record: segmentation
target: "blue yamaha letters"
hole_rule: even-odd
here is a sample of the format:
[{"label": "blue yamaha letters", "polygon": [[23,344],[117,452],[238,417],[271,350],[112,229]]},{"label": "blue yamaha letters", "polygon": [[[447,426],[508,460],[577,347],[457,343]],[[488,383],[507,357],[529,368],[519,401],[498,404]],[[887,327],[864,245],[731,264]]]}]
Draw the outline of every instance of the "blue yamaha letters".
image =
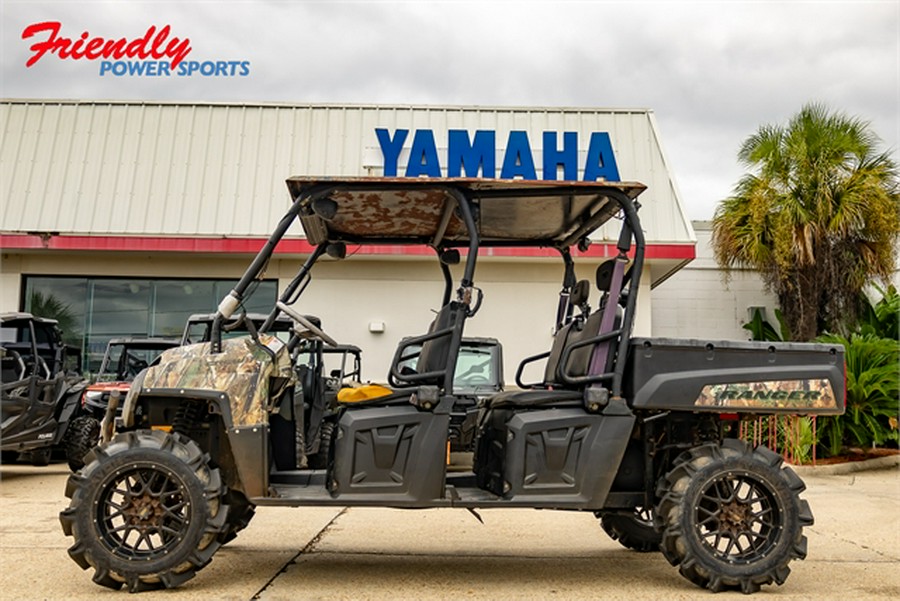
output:
[{"label": "blue yamaha letters", "polygon": [[[448,130],[446,156],[440,157],[432,129],[416,129],[413,134],[403,175],[407,177],[429,176],[438,178],[445,171],[448,177],[478,177],[497,178],[497,136],[494,130],[476,130],[471,138],[467,130]],[[583,167],[582,179],[589,182],[603,179],[609,181],[621,181],[608,132],[591,132],[584,164],[579,165],[578,132],[563,132],[561,142],[557,131],[545,131],[542,135],[541,180],[556,180],[560,166],[565,180],[578,180],[579,167]],[[527,132],[517,130],[509,132],[502,154],[499,179],[538,179],[535,157]],[[396,129],[393,135],[386,128],[376,128],[375,132],[383,155],[384,177],[397,176],[401,169],[400,158],[410,132],[406,129]]]}]

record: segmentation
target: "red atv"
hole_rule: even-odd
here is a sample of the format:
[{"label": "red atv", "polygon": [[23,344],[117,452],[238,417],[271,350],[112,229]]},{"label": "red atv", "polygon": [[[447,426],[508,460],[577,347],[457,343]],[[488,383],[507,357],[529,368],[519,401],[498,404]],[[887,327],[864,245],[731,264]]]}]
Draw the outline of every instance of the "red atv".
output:
[{"label": "red atv", "polygon": [[76,418],[72,420],[65,437],[64,444],[69,467],[75,472],[84,466],[84,457],[100,440],[101,424],[106,414],[111,396],[116,395],[123,398],[128,391],[135,376],[154,362],[165,350],[179,346],[179,340],[160,338],[116,338],[109,341],[96,380],[85,389],[81,399],[81,406]]}]

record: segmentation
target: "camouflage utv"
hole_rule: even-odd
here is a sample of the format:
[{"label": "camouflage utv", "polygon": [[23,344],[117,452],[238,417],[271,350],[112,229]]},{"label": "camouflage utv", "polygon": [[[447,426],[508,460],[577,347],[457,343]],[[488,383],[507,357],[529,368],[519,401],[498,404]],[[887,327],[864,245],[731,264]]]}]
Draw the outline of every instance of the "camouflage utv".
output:
[{"label": "camouflage utv", "polygon": [[[843,348],[830,345],[632,338],[631,334],[644,266],[645,245],[636,199],[645,187],[636,183],[477,180],[473,179],[291,178],[287,181],[293,204],[234,289],[220,304],[208,342],[166,351],[160,363],[137,376],[124,402],[121,428],[87,457],[87,465],[69,479],[66,491],[72,502],[60,515],[64,532],[75,540],[68,553],[102,585],[134,591],[177,586],[192,577],[250,519],[256,506],[384,506],[400,508],[536,508],[596,513],[606,531],[628,548],[659,551],[691,582],[714,591],[737,589],[747,593],[788,578],[791,561],[807,555],[803,528],[814,521],[808,504],[799,497],[804,485],[773,451],[737,440],[739,421],[774,414],[839,414],[844,406]],[[339,390],[326,461],[320,466],[298,458],[298,395],[305,394],[297,357],[306,340],[334,348],[342,346],[299,310],[315,264],[325,256],[344,259],[347,245],[420,245],[434,248],[445,282],[439,310],[425,334],[401,340],[391,363],[386,385]],[[484,297],[474,278],[480,253],[509,247],[550,249],[561,257],[562,283],[555,314],[545,320],[556,331],[550,350],[522,361],[516,375],[517,387],[475,396],[465,414],[475,433],[471,470],[448,470],[453,415],[463,400],[453,385],[466,323],[477,316]],[[238,310],[263,274],[277,244],[298,219],[314,249],[255,334],[223,340],[220,326]],[[613,256],[597,265],[595,283],[576,278],[575,262],[599,227],[614,217],[622,221]],[[270,335],[271,325],[284,314],[296,323],[289,341]],[[526,367],[544,368],[541,380],[525,382]],[[532,315],[536,337],[546,331]],[[600,301],[589,301],[595,287]]]}]

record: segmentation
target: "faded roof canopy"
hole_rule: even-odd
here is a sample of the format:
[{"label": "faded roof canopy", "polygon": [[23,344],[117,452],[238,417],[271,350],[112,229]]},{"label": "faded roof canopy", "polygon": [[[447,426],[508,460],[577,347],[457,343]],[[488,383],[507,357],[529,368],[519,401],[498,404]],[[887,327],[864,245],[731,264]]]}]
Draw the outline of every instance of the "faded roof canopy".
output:
[{"label": "faded roof canopy", "polygon": [[[465,178],[327,178],[293,177],[286,181],[294,201],[306,195],[300,209],[300,219],[308,239],[313,245],[325,242],[420,244],[453,246],[466,245],[470,242],[466,227],[457,211],[457,193],[469,199],[476,208],[473,217],[481,246],[535,246],[564,248],[576,243],[614,216],[621,208],[614,196],[621,194],[633,200],[646,188],[642,183],[572,182],[529,180],[492,180]],[[317,202],[322,197],[335,202],[326,209]]]}]

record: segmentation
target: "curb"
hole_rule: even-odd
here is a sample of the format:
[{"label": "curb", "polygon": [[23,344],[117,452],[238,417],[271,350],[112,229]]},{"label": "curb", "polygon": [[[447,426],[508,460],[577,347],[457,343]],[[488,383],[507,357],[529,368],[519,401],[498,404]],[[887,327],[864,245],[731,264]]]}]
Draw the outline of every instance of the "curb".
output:
[{"label": "curb", "polygon": [[860,461],[818,466],[804,465],[791,465],[791,467],[799,476],[810,475],[820,476],[841,475],[867,471],[896,469],[900,468],[900,455],[891,455],[889,456],[881,457]]}]

